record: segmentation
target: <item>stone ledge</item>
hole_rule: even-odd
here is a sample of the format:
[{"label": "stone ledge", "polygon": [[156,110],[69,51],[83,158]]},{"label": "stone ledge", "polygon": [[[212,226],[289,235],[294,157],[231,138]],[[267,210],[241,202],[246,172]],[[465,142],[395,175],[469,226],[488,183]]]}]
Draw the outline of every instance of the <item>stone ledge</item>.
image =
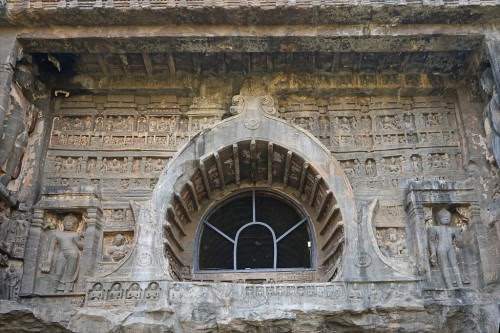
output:
[{"label": "stone ledge", "polygon": [[10,1],[0,11],[0,26],[21,26],[76,25],[88,26],[176,24],[282,25],[363,24],[420,24],[424,23],[437,24],[441,23],[452,24],[481,24],[498,22],[500,8],[498,0],[459,3],[458,1],[450,2],[418,1],[405,4],[389,0],[381,1],[372,0],[357,2],[347,1],[309,2],[301,2],[285,5],[278,2],[253,3],[249,4],[214,2],[155,2],[147,4],[135,5],[133,1],[126,1],[46,2]]}]

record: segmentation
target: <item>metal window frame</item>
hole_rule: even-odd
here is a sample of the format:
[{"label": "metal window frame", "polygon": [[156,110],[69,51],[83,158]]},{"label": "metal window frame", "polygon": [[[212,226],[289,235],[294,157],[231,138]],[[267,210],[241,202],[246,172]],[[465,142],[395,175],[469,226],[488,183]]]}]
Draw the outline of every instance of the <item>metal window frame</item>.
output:
[{"label": "metal window frame", "polygon": [[[202,219],[195,241],[195,260],[194,265],[196,273],[213,273],[236,272],[265,272],[294,271],[303,271],[314,270],[315,263],[313,259],[315,242],[310,224],[308,222],[308,234],[313,250],[309,252],[311,267],[307,268],[277,268],[277,261],[278,255],[277,250],[277,246],[280,241],[285,238],[304,223],[309,221],[307,214],[301,210],[303,218],[277,238],[273,228],[264,222],[256,221],[256,207],[255,203],[256,191],[259,189],[252,189],[252,221],[244,225],[239,228],[234,239],[227,235],[222,231],[213,225],[205,218]],[[270,232],[273,239],[273,268],[253,268],[237,269],[237,252],[239,236],[246,228],[256,225],[266,227]],[[225,269],[199,270],[199,248],[203,231],[205,226],[209,227],[221,236],[226,240],[233,244],[233,269],[231,270]]]}]

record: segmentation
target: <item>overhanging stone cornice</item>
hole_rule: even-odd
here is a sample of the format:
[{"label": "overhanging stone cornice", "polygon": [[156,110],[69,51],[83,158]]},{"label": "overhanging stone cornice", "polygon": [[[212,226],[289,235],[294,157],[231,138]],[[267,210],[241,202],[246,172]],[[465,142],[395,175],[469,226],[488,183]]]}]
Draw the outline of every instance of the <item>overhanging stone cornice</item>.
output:
[{"label": "overhanging stone cornice", "polygon": [[128,30],[111,34],[105,30],[97,31],[93,34],[70,33],[62,30],[55,30],[45,35],[37,33],[22,33],[17,36],[25,52],[54,53],[121,53],[146,52],[150,53],[179,52],[209,53],[224,52],[228,53],[237,52],[379,52],[409,52],[428,51],[432,52],[455,51],[473,51],[479,48],[484,36],[480,34],[462,34],[448,35],[431,33],[427,34],[423,33],[412,35],[369,35],[365,36],[347,33],[327,36],[310,35],[284,36],[263,35],[255,36],[235,35],[209,36],[205,34],[185,36],[177,35],[156,35],[155,31],[140,33]]},{"label": "overhanging stone cornice", "polygon": [[4,8],[0,10],[0,25],[43,26],[58,24],[81,25],[119,25],[125,22],[132,25],[176,23],[209,24],[261,25],[292,24],[374,24],[451,23],[490,23],[498,21],[499,11],[498,1],[477,1],[472,4],[461,2],[446,3],[442,1],[416,1],[409,4],[405,1],[378,0],[364,1],[352,1],[348,0],[334,1],[259,1],[246,2],[224,1],[148,1],[140,2],[136,0],[119,2],[106,1],[63,1],[53,2],[21,0],[9,0]]}]

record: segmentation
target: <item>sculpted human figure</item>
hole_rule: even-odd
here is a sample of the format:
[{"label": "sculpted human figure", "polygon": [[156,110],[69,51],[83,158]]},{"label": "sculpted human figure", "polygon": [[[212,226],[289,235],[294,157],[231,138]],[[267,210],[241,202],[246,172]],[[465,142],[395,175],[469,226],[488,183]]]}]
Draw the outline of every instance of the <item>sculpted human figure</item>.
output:
[{"label": "sculpted human figure", "polygon": [[127,244],[126,239],[122,234],[118,234],[113,237],[112,243],[105,251],[104,259],[109,260],[115,261],[115,262],[119,261],[125,257],[129,250],[129,246]]},{"label": "sculpted human figure", "polygon": [[140,297],[140,293],[141,293],[139,285],[137,283],[133,283],[130,287],[130,288],[127,292],[126,299],[132,300],[135,299],[139,299]]},{"label": "sculpted human figure", "polygon": [[103,288],[102,284],[98,283],[94,285],[93,288],[89,294],[90,300],[95,300],[95,301],[104,299],[103,298]]},{"label": "sculpted human figure", "polygon": [[416,155],[412,155],[411,158],[411,166],[413,171],[417,172],[421,172],[422,170],[422,164],[421,159],[420,157]]},{"label": "sculpted human figure", "polygon": [[442,207],[436,214],[437,225],[429,227],[429,240],[430,262],[432,266],[439,266],[447,288],[454,288],[463,286],[455,251],[455,243],[458,247],[460,245],[461,231],[459,228],[450,226],[451,220],[451,213],[446,209]]},{"label": "sculpted human figure", "polygon": [[367,176],[376,176],[376,174],[377,174],[375,161],[371,160],[373,159],[368,159],[365,164],[365,168]]},{"label": "sculpted human figure", "polygon": [[150,300],[159,299],[160,295],[159,285],[155,282],[152,282],[148,287],[146,290],[145,294],[145,298]]},{"label": "sculpted human figure", "polygon": [[7,299],[11,300],[15,300],[17,297],[20,279],[21,276],[19,270],[15,268],[15,267],[11,265],[7,270],[5,274],[4,281],[4,285],[5,289],[4,294],[6,298]]},{"label": "sculpted human figure", "polygon": [[122,297],[122,293],[121,286],[119,283],[115,283],[111,288],[111,289],[108,294],[108,299],[110,300],[114,300],[121,299]]},{"label": "sculpted human figure", "polygon": [[381,249],[386,255],[391,257],[398,256],[402,254],[406,247],[404,240],[400,239],[397,232],[396,228],[388,228],[386,236]]},{"label": "sculpted human figure", "polygon": [[80,252],[83,248],[83,234],[77,232],[79,221],[77,216],[70,213],[65,216],[63,220],[63,231],[57,230],[53,232],[49,240],[49,245],[46,257],[42,262],[41,267],[41,272],[46,273],[52,272],[57,283],[56,292],[69,292],[73,290],[73,287],[78,277],[80,256]]}]

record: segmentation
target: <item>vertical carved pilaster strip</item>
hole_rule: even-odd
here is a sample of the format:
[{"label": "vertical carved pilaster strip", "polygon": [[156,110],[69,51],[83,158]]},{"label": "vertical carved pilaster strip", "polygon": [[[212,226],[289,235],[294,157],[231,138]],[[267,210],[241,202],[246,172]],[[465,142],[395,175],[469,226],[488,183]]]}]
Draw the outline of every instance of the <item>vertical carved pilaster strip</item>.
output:
[{"label": "vertical carved pilaster strip", "polygon": [[322,178],[320,175],[317,175],[314,180],[309,199],[309,206],[311,206],[313,205],[317,190],[320,182]]},{"label": "vertical carved pilaster strip", "polygon": [[294,152],[288,151],[286,156],[285,165],[284,175],[283,180],[284,186],[285,188],[288,184],[288,181],[290,172],[291,160]]},{"label": "vertical carved pilaster strip", "polygon": [[304,190],[306,182],[306,177],[309,167],[310,166],[308,162],[303,163],[303,167],[301,172],[299,188],[299,194],[302,194]]},{"label": "vertical carved pilaster strip", "polygon": [[195,202],[196,210],[198,210],[200,206],[198,197],[196,191],[192,182],[190,181],[188,181],[187,184],[189,190],[193,198],[194,204]]},{"label": "vertical carved pilaster strip", "polygon": [[207,171],[203,161],[201,161],[200,164],[200,169],[202,176],[203,182],[207,192],[207,196],[210,198],[212,194],[212,193],[209,182],[208,177]]},{"label": "vertical carved pilaster strip", "polygon": [[408,217],[410,231],[409,236],[411,254],[415,257],[418,273],[421,275],[425,275],[428,282],[431,281],[431,276],[428,245],[427,232],[425,225],[425,219],[423,207],[421,203],[417,202],[417,195],[414,191],[408,192],[406,210]]},{"label": "vertical carved pilaster strip", "polygon": [[221,185],[221,189],[224,190],[225,184],[225,182],[223,170],[222,163],[218,152],[215,152],[213,155],[215,159],[216,163],[217,170],[218,172]]},{"label": "vertical carved pilaster strip", "polygon": [[87,213],[84,246],[80,262],[80,270],[77,285],[77,289],[80,290],[85,284],[86,278],[93,275],[96,265],[96,261],[102,238],[102,226],[100,222],[102,219],[102,211],[97,208],[88,208]]},{"label": "vertical carved pilaster strip", "polygon": [[35,291],[36,274],[38,265],[38,257],[40,245],[44,212],[42,209],[35,209],[34,212],[32,222],[30,227],[25,249],[25,257],[22,282],[20,291],[20,295],[28,295],[34,293]]},{"label": "vertical carved pilaster strip", "polygon": [[0,138],[2,137],[4,129],[3,125],[10,101],[10,91],[18,52],[18,48],[15,35],[6,34],[6,36],[1,36],[0,39],[0,110]]},{"label": "vertical carved pilaster strip", "polygon": [[271,185],[273,180],[273,156],[274,150],[273,143],[269,142],[271,143],[268,143],[268,184]]},{"label": "vertical carved pilaster strip", "polygon": [[235,173],[235,181],[236,185],[240,186],[240,175],[239,156],[239,151],[237,143],[234,143],[233,146],[233,157]]},{"label": "vertical carved pilaster strip", "polygon": [[256,141],[254,140],[252,140],[250,144],[250,151],[251,171],[251,181],[255,183],[257,180],[257,158],[256,145]]}]

